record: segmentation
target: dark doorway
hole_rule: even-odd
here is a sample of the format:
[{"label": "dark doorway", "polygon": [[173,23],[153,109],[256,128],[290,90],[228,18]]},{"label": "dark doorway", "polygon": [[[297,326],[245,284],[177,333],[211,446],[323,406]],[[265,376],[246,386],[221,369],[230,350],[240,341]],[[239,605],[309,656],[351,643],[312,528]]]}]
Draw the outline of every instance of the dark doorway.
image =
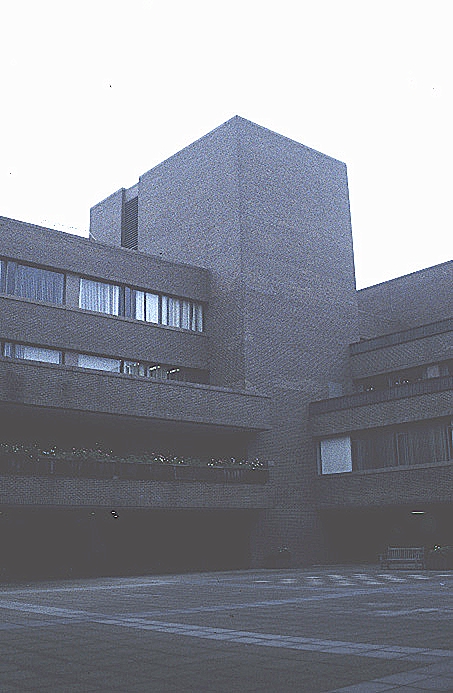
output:
[{"label": "dark doorway", "polygon": [[332,563],[377,562],[379,554],[383,552],[387,546],[423,546],[428,550],[436,545],[447,546],[453,545],[453,508],[451,504],[432,504],[424,506],[419,505],[409,506],[388,506],[377,508],[360,508],[323,511],[321,517],[328,558]]},{"label": "dark doorway", "polygon": [[205,570],[229,570],[249,567],[249,545],[251,528],[256,520],[254,513],[248,511],[192,510],[159,511],[112,509],[14,509],[0,511],[0,569],[3,579],[39,578],[104,575],[124,575]]}]

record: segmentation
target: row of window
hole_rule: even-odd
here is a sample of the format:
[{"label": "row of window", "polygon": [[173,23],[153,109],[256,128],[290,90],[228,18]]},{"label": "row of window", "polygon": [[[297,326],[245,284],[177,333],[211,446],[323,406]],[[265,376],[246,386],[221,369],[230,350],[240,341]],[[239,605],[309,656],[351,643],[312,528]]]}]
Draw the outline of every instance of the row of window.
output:
[{"label": "row of window", "polygon": [[167,380],[183,382],[207,383],[208,379],[206,371],[198,369],[185,368],[169,365],[132,360],[116,359],[85,354],[77,354],[78,359],[77,364],[81,368],[120,373],[154,379],[155,380]]},{"label": "row of window", "polygon": [[40,347],[4,342],[2,352],[5,357],[21,359],[48,363],[61,364],[62,362],[62,351]]},{"label": "row of window", "polygon": [[360,392],[382,391],[391,388],[418,382],[429,379],[453,375],[453,361],[445,361],[445,362],[407,369],[401,371],[383,375],[379,375],[356,382],[356,390]]},{"label": "row of window", "polygon": [[2,352],[3,356],[7,357],[47,363],[73,365],[81,368],[120,373],[159,380],[169,380],[183,382],[208,383],[208,373],[200,369],[195,369],[142,361],[110,358],[86,354],[65,353],[60,350],[51,349],[35,346],[4,342]]},{"label": "row of window", "polygon": [[364,470],[391,467],[408,466],[450,461],[453,457],[452,424],[451,420],[423,422],[392,428],[372,430],[355,434],[351,437],[353,470]]},{"label": "row of window", "polygon": [[403,426],[374,429],[355,433],[349,436],[331,438],[320,441],[318,453],[320,470],[320,474],[327,474],[421,465],[448,461],[453,459],[453,423],[450,419],[443,420],[420,422]]},{"label": "row of window", "polygon": [[137,320],[202,332],[203,328],[203,305],[195,301],[142,291],[128,287],[99,282],[82,278],[80,282],[79,307],[83,309],[115,315],[121,315]]},{"label": "row of window", "polygon": [[[78,305],[83,309],[112,315],[128,317],[137,320],[199,332],[203,332],[203,305],[197,301],[148,292],[125,286],[81,278]],[[0,292],[37,301],[44,301],[60,305],[65,303],[65,274],[58,272],[38,268],[8,260],[0,260]]]}]

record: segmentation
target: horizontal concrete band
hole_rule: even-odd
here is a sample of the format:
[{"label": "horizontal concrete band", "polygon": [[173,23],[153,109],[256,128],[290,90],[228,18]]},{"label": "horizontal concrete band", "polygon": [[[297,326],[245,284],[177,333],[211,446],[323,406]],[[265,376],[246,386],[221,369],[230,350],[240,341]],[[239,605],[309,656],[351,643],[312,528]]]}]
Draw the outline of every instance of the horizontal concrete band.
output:
[{"label": "horizontal concrete band", "polygon": [[[436,661],[440,658],[453,658],[453,650],[393,646],[385,644],[357,643],[353,642],[288,636],[284,635],[245,631],[152,620],[142,616],[111,616],[88,611],[49,607],[12,600],[1,600],[0,608],[59,619],[63,618],[65,623],[85,621],[103,625],[123,627],[174,635],[179,635],[242,644],[250,644],[259,646],[276,647],[294,650],[311,651],[330,654],[343,654],[384,659],[395,659],[404,658],[410,661],[431,662]],[[277,600],[280,602],[292,600]]]}]

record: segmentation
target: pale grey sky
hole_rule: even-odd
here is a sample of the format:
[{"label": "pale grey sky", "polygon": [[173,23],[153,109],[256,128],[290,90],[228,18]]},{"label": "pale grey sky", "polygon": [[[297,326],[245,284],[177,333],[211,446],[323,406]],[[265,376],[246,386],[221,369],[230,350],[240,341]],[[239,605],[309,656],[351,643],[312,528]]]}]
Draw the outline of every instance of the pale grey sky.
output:
[{"label": "pale grey sky", "polygon": [[317,0],[281,0],[277,4],[258,0],[190,0],[127,0],[14,0],[0,3],[0,48],[0,214],[87,236],[90,207],[117,189],[135,184],[140,174],[237,114],[347,163],[358,287],[365,286],[451,259],[451,206],[453,142],[451,4],[449,0]]}]

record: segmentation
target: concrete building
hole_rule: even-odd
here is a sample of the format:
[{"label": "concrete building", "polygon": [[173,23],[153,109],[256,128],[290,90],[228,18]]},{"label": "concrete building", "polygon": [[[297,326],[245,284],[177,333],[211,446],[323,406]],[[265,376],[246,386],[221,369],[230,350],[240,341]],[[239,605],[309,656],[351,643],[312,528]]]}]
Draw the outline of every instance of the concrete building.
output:
[{"label": "concrete building", "polygon": [[237,116],[145,174],[132,188],[118,191],[91,209],[90,240],[4,218],[0,220],[0,289],[1,513],[4,573],[78,573],[260,566],[287,559],[286,546],[295,565],[334,560],[376,559],[377,552],[392,541],[452,542],[452,518],[453,262],[356,292],[346,165]]}]

